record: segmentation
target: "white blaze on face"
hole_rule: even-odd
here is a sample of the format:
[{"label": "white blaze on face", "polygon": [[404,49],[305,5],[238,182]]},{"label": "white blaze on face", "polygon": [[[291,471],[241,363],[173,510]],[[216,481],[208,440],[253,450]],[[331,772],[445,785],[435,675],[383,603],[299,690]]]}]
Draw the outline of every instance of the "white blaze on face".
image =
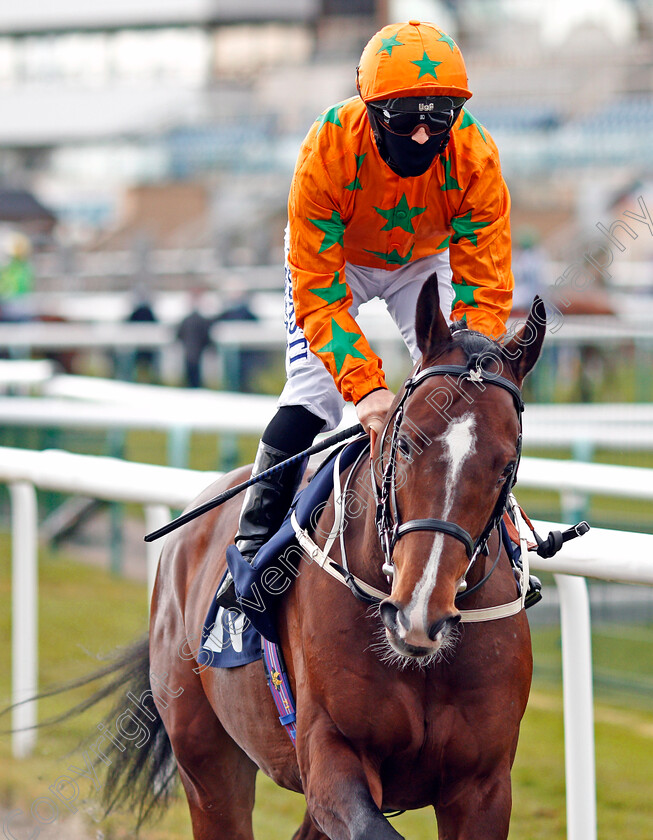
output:
[{"label": "white blaze on face", "polygon": [[[452,421],[443,435],[438,438],[443,444],[443,456],[447,463],[447,472],[445,480],[445,499],[441,519],[446,521],[450,513],[457,485],[463,465],[468,457],[475,452],[475,418],[470,412],[462,417]],[[406,611],[407,618],[411,627],[426,626],[426,615],[427,605],[436,583],[438,569],[444,542],[444,535],[436,532],[430,554],[421,579],[416,586],[410,603]],[[400,624],[400,636],[403,629]]]},{"label": "white blaze on face", "polygon": [[476,437],[474,432],[475,420],[473,414],[469,413],[460,418],[451,422],[447,430],[441,437],[445,451],[444,456],[448,463],[448,470],[445,489],[446,494],[442,519],[446,519],[451,509],[454,493],[462,467],[468,456],[474,453]]}]

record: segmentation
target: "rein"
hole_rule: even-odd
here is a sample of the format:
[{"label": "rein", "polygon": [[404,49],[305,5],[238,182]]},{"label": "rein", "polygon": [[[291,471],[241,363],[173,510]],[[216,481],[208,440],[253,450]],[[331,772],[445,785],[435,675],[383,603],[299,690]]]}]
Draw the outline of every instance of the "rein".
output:
[{"label": "rein", "polygon": [[[465,594],[465,579],[479,554],[487,554],[487,543],[492,532],[499,524],[506,509],[510,508],[518,532],[522,559],[519,586],[519,596],[511,602],[491,607],[460,611],[461,621],[470,623],[497,619],[514,615],[524,608],[529,579],[528,556],[528,530],[520,509],[511,491],[515,481],[521,453],[523,400],[517,386],[504,377],[489,373],[482,368],[482,360],[477,356],[471,358],[468,365],[436,365],[418,371],[406,381],[403,393],[383,432],[380,449],[381,453],[389,425],[393,423],[388,464],[384,467],[380,492],[377,486],[373,465],[374,439],[370,448],[371,482],[376,504],[375,520],[384,558],[382,570],[389,580],[394,573],[392,552],[398,540],[407,533],[425,530],[443,533],[459,540],[465,547],[469,563],[461,584],[459,599],[475,591],[486,582],[497,564],[501,550],[501,538],[496,560],[484,578]],[[416,519],[400,523],[396,492],[396,459],[399,446],[399,431],[404,413],[405,403],[418,386],[428,378],[446,375],[466,378],[477,384],[484,381],[502,388],[511,394],[519,419],[519,434],[515,464],[505,483],[487,524],[475,541],[468,532],[456,523],[434,518]],[[298,543],[321,568],[348,587],[358,599],[371,604],[376,604],[387,598],[389,594],[372,586],[351,573],[348,569],[344,547],[345,509],[344,503],[350,478],[355,472],[358,461],[353,464],[343,492],[341,485],[339,460],[339,454],[334,463],[334,522],[323,549],[319,547],[305,529],[300,528],[293,512],[291,520]],[[339,535],[341,542],[342,565],[335,562],[328,554]]]}]

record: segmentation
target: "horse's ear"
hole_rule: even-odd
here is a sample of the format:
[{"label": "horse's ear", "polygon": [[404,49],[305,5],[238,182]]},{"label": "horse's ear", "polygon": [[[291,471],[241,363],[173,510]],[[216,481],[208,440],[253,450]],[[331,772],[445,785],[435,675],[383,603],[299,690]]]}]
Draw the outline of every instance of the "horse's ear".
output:
[{"label": "horse's ear", "polygon": [[540,354],[546,330],[546,311],[544,301],[537,295],[533,301],[527,320],[522,328],[504,348],[504,353],[509,359],[514,374],[520,384],[534,366]]},{"label": "horse's ear", "polygon": [[434,271],[425,282],[420,292],[416,307],[416,320],[415,324],[417,344],[420,351],[425,358],[436,356],[442,351],[444,345],[451,340],[450,330],[440,309],[437,275]]}]

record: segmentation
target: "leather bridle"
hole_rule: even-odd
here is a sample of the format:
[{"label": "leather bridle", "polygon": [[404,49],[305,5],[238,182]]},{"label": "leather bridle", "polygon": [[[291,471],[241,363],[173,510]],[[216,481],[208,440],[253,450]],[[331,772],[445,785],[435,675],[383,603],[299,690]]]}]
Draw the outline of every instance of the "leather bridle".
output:
[{"label": "leather bridle", "polygon": [[[487,553],[487,542],[492,532],[498,524],[506,508],[508,497],[515,482],[522,448],[522,415],[524,404],[519,388],[507,378],[484,369],[484,361],[496,361],[496,356],[473,354],[465,365],[442,364],[419,369],[406,381],[402,395],[384,429],[380,442],[382,472],[381,487],[377,486],[375,471],[372,465],[372,485],[375,494],[376,508],[376,525],[384,557],[383,572],[390,578],[394,572],[392,554],[397,542],[406,534],[417,531],[433,531],[453,537],[463,544],[469,563],[466,575],[479,553]],[[407,402],[419,385],[429,378],[448,375],[455,377],[458,383],[468,380],[478,385],[485,383],[499,387],[511,394],[517,412],[519,424],[519,434],[517,442],[517,456],[511,472],[507,475],[499,497],[487,524],[476,540],[463,528],[455,522],[433,518],[422,518],[401,522],[397,498],[397,460],[400,430]],[[390,427],[392,428],[388,462],[383,466],[383,456],[385,441]]]}]

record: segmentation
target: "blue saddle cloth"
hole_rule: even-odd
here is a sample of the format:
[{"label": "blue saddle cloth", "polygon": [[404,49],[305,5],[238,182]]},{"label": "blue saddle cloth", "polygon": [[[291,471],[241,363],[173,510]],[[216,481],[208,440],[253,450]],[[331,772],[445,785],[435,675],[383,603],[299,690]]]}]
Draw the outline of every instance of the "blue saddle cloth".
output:
[{"label": "blue saddle cloth", "polygon": [[[333,488],[333,464],[338,453],[334,452],[320,467],[304,490],[298,493],[280,529],[258,552],[252,566],[244,560],[234,544],[227,548],[227,564],[233,576],[237,592],[241,599],[244,614],[225,611],[213,600],[203,626],[201,646],[196,658],[199,664],[226,668],[247,664],[261,657],[261,635],[275,644],[279,643],[276,627],[276,617],[280,600],[299,573],[299,561],[303,553],[296,542],[290,518],[293,510],[301,527],[305,529],[310,524],[313,511],[328,499]],[[348,468],[368,444],[370,438],[362,436],[342,447],[340,459],[341,470]]]},{"label": "blue saddle cloth", "polygon": [[220,668],[231,668],[248,664],[261,658],[261,638],[259,633],[252,625],[245,615],[225,610],[217,605],[213,599],[204,623],[202,633],[202,642],[196,658],[199,665]]}]

